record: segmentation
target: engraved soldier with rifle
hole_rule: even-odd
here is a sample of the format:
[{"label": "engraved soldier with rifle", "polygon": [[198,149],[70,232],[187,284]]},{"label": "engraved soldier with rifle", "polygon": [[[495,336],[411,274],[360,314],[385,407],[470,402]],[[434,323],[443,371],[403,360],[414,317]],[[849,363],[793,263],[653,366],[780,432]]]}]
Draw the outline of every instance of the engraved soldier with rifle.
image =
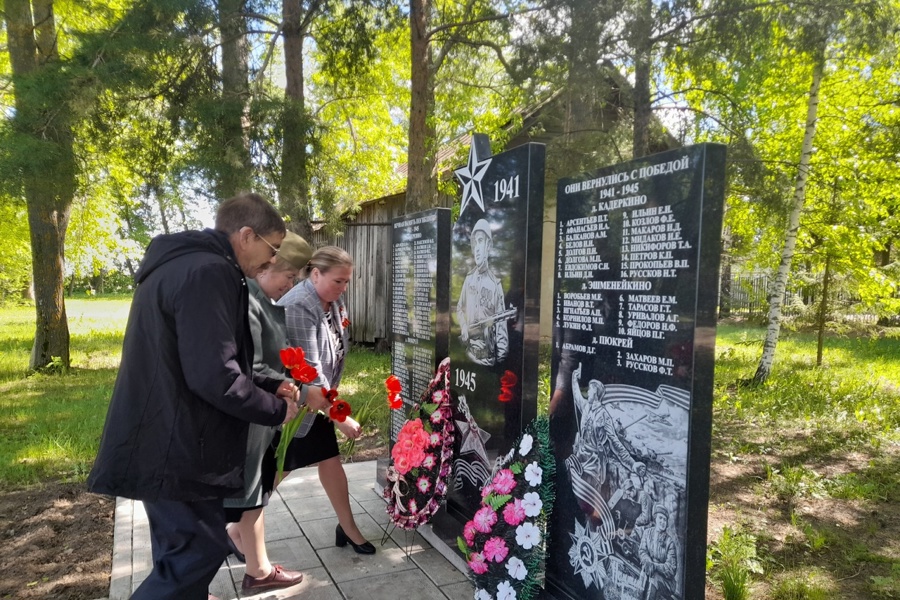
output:
[{"label": "engraved soldier with rifle", "polygon": [[460,295],[457,308],[457,316],[461,331],[460,338],[466,345],[466,354],[474,363],[487,366],[499,365],[506,359],[509,349],[509,336],[507,326],[507,320],[516,316],[517,312],[515,307],[505,308],[504,293],[500,280],[490,268],[488,259],[492,246],[492,235],[489,223],[484,219],[479,219],[472,228],[470,240],[475,266],[466,276]]}]

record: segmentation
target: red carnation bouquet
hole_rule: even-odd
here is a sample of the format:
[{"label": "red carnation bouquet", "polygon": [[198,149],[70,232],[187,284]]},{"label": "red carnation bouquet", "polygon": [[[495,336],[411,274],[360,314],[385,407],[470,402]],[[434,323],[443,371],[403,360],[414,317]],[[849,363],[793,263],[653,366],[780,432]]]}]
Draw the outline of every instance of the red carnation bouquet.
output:
[{"label": "red carnation bouquet", "polygon": [[[301,347],[289,347],[280,350],[281,361],[297,384],[309,384],[317,378],[319,372],[305,361],[305,353]],[[309,410],[309,406],[303,405],[295,418],[283,425],[280,441],[276,450],[277,472],[277,481],[282,477],[287,448],[303,421]],[[324,392],[327,400],[331,404],[328,415],[330,419],[339,422],[345,421],[352,413],[350,405],[345,400],[338,398],[338,389],[328,389]]]}]

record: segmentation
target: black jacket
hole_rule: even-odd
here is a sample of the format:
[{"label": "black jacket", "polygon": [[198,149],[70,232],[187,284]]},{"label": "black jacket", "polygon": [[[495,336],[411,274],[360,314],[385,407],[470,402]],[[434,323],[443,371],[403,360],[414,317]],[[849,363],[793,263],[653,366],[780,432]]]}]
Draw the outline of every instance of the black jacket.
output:
[{"label": "black jacket", "polygon": [[273,395],[280,381],[252,374],[253,345],[248,322],[248,295],[246,283],[225,234],[207,229],[159,236],[150,243],[136,276],[137,284],[125,333],[121,363],[110,404],[98,455],[87,483],[90,491],[142,500],[164,499],[186,501],[226,497],[242,493],[248,422],[270,425],[281,424],[286,414],[285,402]]}]

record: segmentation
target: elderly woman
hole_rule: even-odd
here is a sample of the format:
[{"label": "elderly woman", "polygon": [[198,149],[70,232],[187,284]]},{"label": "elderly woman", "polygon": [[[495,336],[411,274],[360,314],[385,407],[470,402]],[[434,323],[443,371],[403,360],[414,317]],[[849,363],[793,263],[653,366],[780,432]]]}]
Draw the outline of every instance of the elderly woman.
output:
[{"label": "elderly woman", "polygon": [[[233,553],[241,560],[246,560],[246,571],[242,584],[243,591],[258,591],[287,587],[299,583],[303,576],[300,572],[286,570],[270,563],[266,552],[263,510],[274,487],[275,459],[271,444],[278,428],[252,425],[249,432],[244,475],[244,497],[224,500],[228,522],[234,523],[228,530]],[[253,368],[257,372],[273,378],[287,379],[279,354],[280,349],[288,346],[283,308],[273,303],[289,291],[312,254],[309,244],[299,235],[288,232],[277,252],[275,264],[257,275],[256,280],[247,280],[249,295],[249,321],[254,344]],[[329,406],[320,388],[309,388],[306,401],[314,408],[323,409]]]},{"label": "elderly woman", "polygon": [[[306,268],[306,278],[283,297],[278,303],[285,308],[287,331],[291,345],[303,347],[307,363],[317,370],[317,378],[312,383],[327,389],[336,389],[340,383],[349,346],[347,311],[342,296],[352,276],[353,260],[347,252],[335,246],[327,246],[315,251]],[[317,463],[319,477],[338,518],[336,530],[336,546],[343,547],[349,543],[358,554],[375,554],[375,547],[364,538],[354,520],[349,500],[348,483],[340,458],[335,430],[335,424],[348,438],[355,439],[362,433],[359,424],[352,419],[334,424],[324,415],[311,413],[311,417],[300,428],[288,448],[285,463],[285,471]]]}]

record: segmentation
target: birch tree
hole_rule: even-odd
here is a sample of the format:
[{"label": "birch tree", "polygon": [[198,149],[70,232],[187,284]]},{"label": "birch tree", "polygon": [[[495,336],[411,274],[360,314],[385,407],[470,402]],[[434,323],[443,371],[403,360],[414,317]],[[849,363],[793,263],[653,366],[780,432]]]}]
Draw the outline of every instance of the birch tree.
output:
[{"label": "birch tree", "polygon": [[[697,37],[700,42],[676,56],[672,68],[677,89],[683,90],[691,105],[701,111],[699,138],[729,142],[732,184],[727,217],[733,238],[755,248],[758,266],[772,266],[774,282],[770,289],[766,336],[760,361],[752,381],[760,385],[770,376],[783,318],[785,291],[793,273],[797,244],[804,244],[804,230],[809,228],[810,214],[823,214],[836,176],[859,162],[861,125],[871,119],[874,104],[857,106],[871,88],[864,65],[887,48],[895,3],[838,2],[818,4],[816,11],[803,10],[803,4],[747,5],[726,0],[713,6],[720,16],[707,22]],[[847,140],[836,134],[820,141],[823,110],[831,130],[847,129]],[[849,237],[865,245],[864,236],[855,235]],[[703,127],[708,127],[713,136],[704,138]],[[861,219],[857,230],[866,229]],[[840,262],[830,261],[830,270]]]}]

